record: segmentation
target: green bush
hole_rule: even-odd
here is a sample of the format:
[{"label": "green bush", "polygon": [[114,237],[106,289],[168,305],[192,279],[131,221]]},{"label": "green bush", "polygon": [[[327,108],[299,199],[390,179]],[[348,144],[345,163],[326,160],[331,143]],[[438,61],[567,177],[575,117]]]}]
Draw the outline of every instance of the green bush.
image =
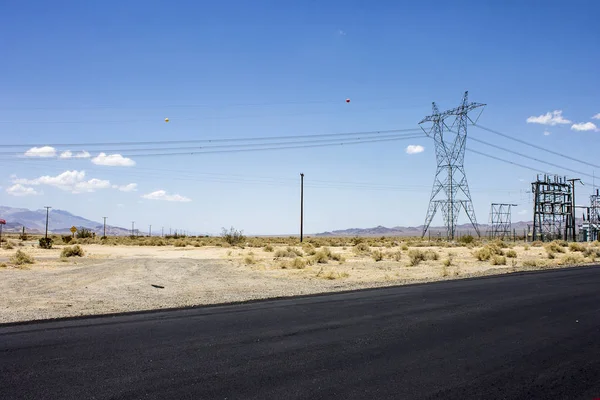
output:
[{"label": "green bush", "polygon": [[40,238],[39,241],[39,247],[43,249],[51,249],[53,244],[53,243],[52,239],[48,237],[49,238]]},{"label": "green bush", "polygon": [[61,253],[61,257],[65,258],[68,257],[72,257],[76,256],[79,257],[83,257],[85,253],[83,249],[80,245],[75,245],[71,247],[66,247],[62,249]]},{"label": "green bush", "polygon": [[91,230],[84,227],[80,227],[76,232],[76,236],[78,239],[91,238],[95,236]]},{"label": "green bush", "polygon": [[67,244],[70,243],[73,238],[71,235],[63,235],[61,238],[63,243]]}]

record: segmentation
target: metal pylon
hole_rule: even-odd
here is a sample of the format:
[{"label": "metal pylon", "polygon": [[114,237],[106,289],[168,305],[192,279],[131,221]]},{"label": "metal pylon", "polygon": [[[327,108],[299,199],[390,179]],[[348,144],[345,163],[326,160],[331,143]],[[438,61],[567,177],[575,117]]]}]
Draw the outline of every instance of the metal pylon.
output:
[{"label": "metal pylon", "polygon": [[[467,125],[470,120],[468,113],[476,108],[484,106],[485,104],[468,102],[468,92],[465,92],[460,106],[440,113],[436,104],[432,103],[432,115],[425,117],[419,124],[432,121],[432,128],[428,131],[423,129],[427,135],[433,137],[435,148],[437,167],[422,236],[425,235],[438,209],[442,211],[449,239],[454,239],[456,232],[456,225],[461,208],[465,211],[478,236],[480,236],[464,168],[464,159],[467,134]],[[444,121],[451,118],[455,119],[450,127]],[[444,138],[445,131],[450,137]]]}]

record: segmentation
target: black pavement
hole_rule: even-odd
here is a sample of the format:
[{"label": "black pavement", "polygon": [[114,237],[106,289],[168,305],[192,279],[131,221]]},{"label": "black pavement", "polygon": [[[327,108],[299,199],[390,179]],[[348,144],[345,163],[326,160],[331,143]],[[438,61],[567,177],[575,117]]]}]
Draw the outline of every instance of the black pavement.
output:
[{"label": "black pavement", "polygon": [[402,399],[425,398],[456,399],[591,399],[600,397],[600,268],[587,267],[399,287],[233,305],[107,317],[36,323],[0,327],[0,399]]}]

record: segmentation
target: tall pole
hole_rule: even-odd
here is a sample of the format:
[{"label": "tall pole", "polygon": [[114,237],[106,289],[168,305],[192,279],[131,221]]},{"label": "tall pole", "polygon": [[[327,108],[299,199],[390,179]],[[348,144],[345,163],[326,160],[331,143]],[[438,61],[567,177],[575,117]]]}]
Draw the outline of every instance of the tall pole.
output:
[{"label": "tall pole", "polygon": [[103,217],[104,223],[103,232],[103,236],[106,237],[106,221],[107,217]]},{"label": "tall pole", "polygon": [[152,225],[149,225],[149,236],[151,237],[152,236],[152,232],[151,229]]},{"label": "tall pole", "polygon": [[577,242],[576,237],[576,233],[575,212],[575,203],[576,205],[575,196],[575,182],[577,181],[581,181],[581,179],[577,178],[573,178],[575,179],[568,179],[567,181],[571,182],[571,190],[572,194],[571,205],[571,215],[572,227],[571,225],[572,233],[572,240]]},{"label": "tall pole", "polygon": [[132,237],[135,236],[134,233],[135,232],[134,229],[134,221],[132,221],[132,228],[131,233],[132,231],[131,235]]},{"label": "tall pole", "polygon": [[48,228],[49,212],[50,206],[46,206],[43,208],[46,208],[47,212],[46,218],[45,233],[45,237],[47,240],[48,234]]},{"label": "tall pole", "polygon": [[164,227],[161,227],[161,237],[164,237]]},{"label": "tall pole", "polygon": [[300,174],[301,178],[301,197],[300,224],[300,242],[304,241],[303,240],[303,184],[304,174],[302,173]]}]

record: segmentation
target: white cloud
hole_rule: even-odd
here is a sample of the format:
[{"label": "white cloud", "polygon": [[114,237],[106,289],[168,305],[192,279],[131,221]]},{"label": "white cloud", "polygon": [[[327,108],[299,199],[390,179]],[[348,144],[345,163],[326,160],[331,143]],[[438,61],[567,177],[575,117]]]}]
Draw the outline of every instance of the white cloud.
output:
[{"label": "white cloud", "polygon": [[551,135],[551,132],[547,131],[544,131],[544,136],[548,136]]},{"label": "white cloud", "polygon": [[56,155],[56,149],[50,146],[44,146],[42,147],[34,147],[28,150],[24,153],[24,156],[29,157],[49,158],[57,156]]},{"label": "white cloud", "polygon": [[89,154],[86,150],[77,153],[73,153],[69,150],[62,152],[59,157],[59,158],[63,159],[78,158],[90,158],[90,152]]},{"label": "white cloud", "polygon": [[118,185],[113,185],[112,187],[120,191],[127,192],[137,191],[137,184],[135,183],[131,183],[129,184],[120,186]]},{"label": "white cloud", "polygon": [[120,154],[115,154],[107,155],[104,153],[100,153],[99,155],[91,159],[91,162],[97,165],[110,166],[134,166],[136,163],[132,159],[124,157]]},{"label": "white cloud", "polygon": [[518,215],[526,215],[528,212],[528,210],[520,210],[519,212],[518,210]]},{"label": "white cloud", "polygon": [[579,131],[598,131],[597,127],[594,123],[590,122],[585,122],[587,123],[581,123],[573,124],[571,127],[572,130]]},{"label": "white cloud", "polygon": [[528,123],[534,123],[553,126],[560,124],[568,124],[572,122],[562,117],[562,110],[555,110],[536,117],[531,115],[526,121]]},{"label": "white cloud", "polygon": [[146,199],[155,200],[161,200],[175,202],[190,202],[192,199],[185,197],[178,194],[169,195],[165,190],[159,190],[154,192],[142,195],[141,197]]},{"label": "white cloud", "polygon": [[596,119],[600,120],[600,113],[597,114],[592,117],[592,119]]},{"label": "white cloud", "polygon": [[72,171],[66,171],[56,176],[43,176],[31,180],[25,179],[13,179],[13,183],[24,185],[45,185],[54,187],[74,193],[93,192],[96,190],[110,188],[111,186],[109,180],[102,180],[94,178],[89,180],[85,180],[85,171],[80,171],[74,170]]},{"label": "white cloud", "polygon": [[338,31],[338,35],[342,36],[346,36],[346,32],[340,29]]},{"label": "white cloud", "polygon": [[18,196],[38,195],[39,193],[35,189],[31,187],[27,187],[21,184],[14,184],[14,185],[6,189],[6,191],[9,195]]},{"label": "white cloud", "polygon": [[424,147],[420,145],[408,145],[405,150],[407,154],[416,154],[420,153],[424,151]]}]

